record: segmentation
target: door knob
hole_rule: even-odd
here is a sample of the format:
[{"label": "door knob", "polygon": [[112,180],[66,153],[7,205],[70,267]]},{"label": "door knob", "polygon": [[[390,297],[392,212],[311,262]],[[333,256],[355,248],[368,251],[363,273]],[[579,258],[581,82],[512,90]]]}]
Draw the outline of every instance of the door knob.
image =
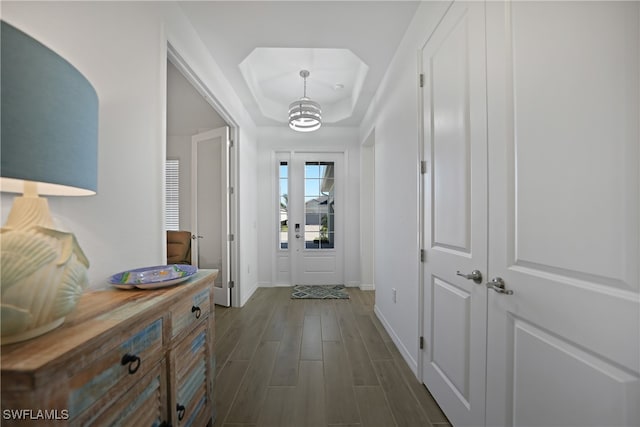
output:
[{"label": "door knob", "polygon": [[298,238],[298,239],[302,237],[301,234],[296,234],[295,237]]},{"label": "door knob", "polygon": [[514,292],[510,290],[505,289],[505,284],[502,278],[498,277],[494,277],[490,282],[486,284],[487,287],[499,293],[507,295],[512,295]]},{"label": "door knob", "polygon": [[482,283],[482,273],[478,270],[474,270],[469,274],[464,274],[459,271],[456,272],[457,275],[466,278],[464,279],[472,280],[476,283],[478,284]]}]

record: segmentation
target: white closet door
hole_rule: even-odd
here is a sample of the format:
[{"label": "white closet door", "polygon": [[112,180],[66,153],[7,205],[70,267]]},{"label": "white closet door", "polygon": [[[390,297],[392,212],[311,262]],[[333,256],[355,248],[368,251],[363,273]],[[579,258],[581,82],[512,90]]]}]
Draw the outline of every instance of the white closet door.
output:
[{"label": "white closet door", "polygon": [[423,356],[423,380],[454,426],[484,424],[486,351],[486,316],[487,290],[482,279],[477,282],[457,274],[469,275],[476,270],[485,277],[487,269],[487,163],[484,17],[484,4],[480,2],[455,3],[447,13],[422,51],[422,65],[425,78],[423,97],[425,152],[429,172],[424,175],[424,212],[426,260],[424,267],[424,320],[425,346]]},{"label": "white closet door", "polygon": [[489,279],[500,276],[511,295],[490,291],[488,299],[487,426],[640,426],[639,255],[639,75],[639,2],[540,2],[487,3],[489,184]]}]

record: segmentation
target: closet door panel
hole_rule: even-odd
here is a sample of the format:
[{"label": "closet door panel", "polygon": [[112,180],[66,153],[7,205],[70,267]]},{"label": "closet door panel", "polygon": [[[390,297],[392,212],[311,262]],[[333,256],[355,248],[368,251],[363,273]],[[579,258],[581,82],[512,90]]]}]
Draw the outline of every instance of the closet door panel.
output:
[{"label": "closet door panel", "polygon": [[[624,16],[625,6],[617,8],[590,2],[541,5],[536,2],[514,4],[511,15],[513,51],[512,61],[513,133],[513,168],[509,177],[515,188],[509,203],[513,205],[516,226],[509,238],[514,244],[514,252],[510,254],[516,264],[570,276],[578,273],[606,279],[624,289],[637,288],[626,266],[629,262],[627,247],[635,238],[627,232],[633,221],[629,203],[638,179],[630,180],[637,165],[637,148],[629,144],[634,124],[637,139],[638,116],[632,102],[634,85],[637,99],[637,87],[629,73],[638,69],[637,36],[623,29],[634,23]],[[635,54],[628,43],[633,40],[637,43]],[[628,114],[635,110],[635,119]]]},{"label": "closet door panel", "polygon": [[433,171],[433,242],[434,246],[467,253],[471,252],[470,242],[471,224],[471,180],[470,162],[471,154],[469,98],[469,69],[468,17],[463,15],[434,51],[430,52],[428,77],[431,96],[430,99],[433,124],[431,128],[431,144]]},{"label": "closet door panel", "polygon": [[470,398],[469,393],[469,365],[471,353],[470,342],[470,316],[471,294],[450,283],[434,278],[433,287],[433,335],[431,343],[433,347],[433,351],[431,363],[433,368],[437,370],[440,376],[446,380],[450,388],[455,391],[460,398],[468,402]]},{"label": "closet door panel", "polygon": [[487,260],[487,161],[484,32],[484,4],[477,2],[462,2],[453,4],[422,51],[422,64],[425,80],[423,96],[425,154],[429,170],[424,176],[425,199],[424,213],[426,259],[424,265],[424,319],[425,347],[422,355],[423,381],[453,424],[458,426],[483,424],[485,404],[484,396],[486,357],[486,304],[487,290],[484,284],[462,277],[477,270],[486,275]]}]

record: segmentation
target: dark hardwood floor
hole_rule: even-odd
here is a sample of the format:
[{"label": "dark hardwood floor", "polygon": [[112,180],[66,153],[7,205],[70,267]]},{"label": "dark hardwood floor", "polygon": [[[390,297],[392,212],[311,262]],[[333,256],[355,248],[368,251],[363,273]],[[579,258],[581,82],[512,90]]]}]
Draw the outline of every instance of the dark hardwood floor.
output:
[{"label": "dark hardwood floor", "polygon": [[392,427],[450,426],[446,418],[424,386],[419,383],[373,312],[374,292],[348,288],[350,300],[290,300],[290,288],[259,288],[243,309],[215,306],[216,326],[216,351],[217,371],[215,387],[215,400],[217,415],[215,426],[226,427],[270,426],[277,427],[331,426]]}]

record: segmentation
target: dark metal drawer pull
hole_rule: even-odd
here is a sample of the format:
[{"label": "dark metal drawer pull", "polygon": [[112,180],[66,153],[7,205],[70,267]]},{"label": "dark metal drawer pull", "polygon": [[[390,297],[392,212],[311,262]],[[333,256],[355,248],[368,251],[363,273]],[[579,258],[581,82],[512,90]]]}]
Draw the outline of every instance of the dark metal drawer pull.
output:
[{"label": "dark metal drawer pull", "polygon": [[201,310],[200,307],[196,306],[192,306],[191,312],[196,314],[195,315],[196,319],[200,319],[199,318],[201,314]]},{"label": "dark metal drawer pull", "polygon": [[141,362],[141,360],[139,356],[133,355],[129,353],[127,353],[121,358],[121,363],[123,366],[128,364],[128,370],[129,374],[134,374],[139,369]]},{"label": "dark metal drawer pull", "polygon": [[178,420],[180,420],[181,421],[184,417],[185,413],[185,409],[186,409],[184,405],[177,404],[176,407],[176,409],[178,413]]}]

